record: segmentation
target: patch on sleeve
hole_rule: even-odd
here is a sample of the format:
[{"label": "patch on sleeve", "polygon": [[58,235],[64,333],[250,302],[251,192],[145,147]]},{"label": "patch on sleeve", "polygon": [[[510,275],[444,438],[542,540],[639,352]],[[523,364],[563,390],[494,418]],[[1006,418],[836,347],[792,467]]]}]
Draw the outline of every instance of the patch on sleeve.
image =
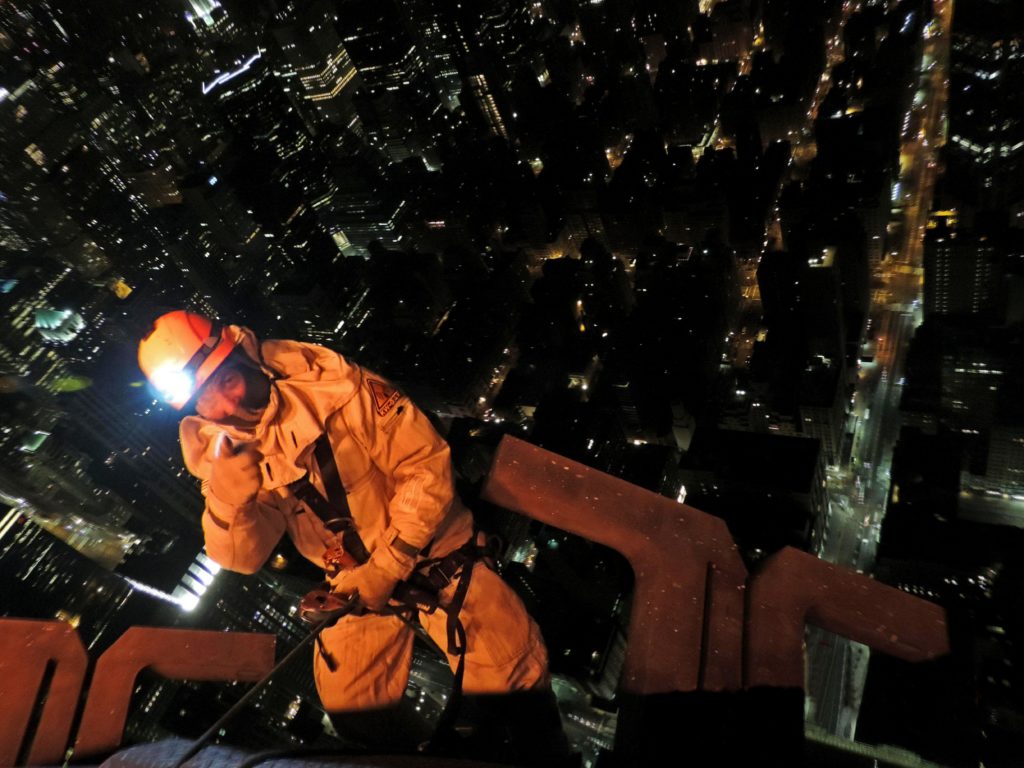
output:
[{"label": "patch on sleeve", "polygon": [[376,412],[378,416],[383,417],[389,414],[395,407],[398,402],[401,398],[401,394],[393,387],[379,380],[368,378],[366,384],[371,394]]}]

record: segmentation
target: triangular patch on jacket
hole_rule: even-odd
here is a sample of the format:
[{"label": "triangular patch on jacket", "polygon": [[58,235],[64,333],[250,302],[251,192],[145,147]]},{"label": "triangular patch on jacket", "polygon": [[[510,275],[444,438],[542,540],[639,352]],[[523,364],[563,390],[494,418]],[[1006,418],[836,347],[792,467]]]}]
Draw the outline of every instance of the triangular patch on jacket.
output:
[{"label": "triangular patch on jacket", "polygon": [[367,379],[367,386],[372,396],[377,414],[382,417],[387,415],[395,406],[401,397],[400,393],[393,387],[381,381],[374,379]]}]

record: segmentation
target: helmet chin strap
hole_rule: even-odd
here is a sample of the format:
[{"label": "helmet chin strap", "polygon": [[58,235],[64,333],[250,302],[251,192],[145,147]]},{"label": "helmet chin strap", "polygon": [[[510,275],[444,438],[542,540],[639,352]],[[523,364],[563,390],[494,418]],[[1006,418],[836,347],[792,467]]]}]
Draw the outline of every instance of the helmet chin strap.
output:
[{"label": "helmet chin strap", "polygon": [[183,370],[194,377],[202,365],[222,340],[221,335],[221,325],[214,323],[208,336],[201,346],[184,366]]}]

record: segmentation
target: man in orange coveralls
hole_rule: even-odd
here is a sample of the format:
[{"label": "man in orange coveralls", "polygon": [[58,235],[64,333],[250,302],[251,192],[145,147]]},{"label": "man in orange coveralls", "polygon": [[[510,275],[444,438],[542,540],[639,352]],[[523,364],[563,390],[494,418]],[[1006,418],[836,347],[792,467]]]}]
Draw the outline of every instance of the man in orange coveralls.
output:
[{"label": "man in orange coveralls", "polygon": [[[194,402],[195,415],[185,415],[180,424],[180,440],[187,469],[201,481],[205,504],[202,525],[208,555],[226,569],[252,574],[262,567],[285,532],[301,554],[327,572],[332,591],[345,596],[356,592],[367,613],[347,616],[324,632],[314,658],[314,679],[324,706],[332,714],[396,708],[407,685],[415,632],[394,615],[380,614],[396,588],[428,560],[434,564],[465,546],[473,536],[472,515],[455,494],[449,448],[421,411],[385,380],[321,346],[285,340],[258,340],[248,328],[229,325],[220,327],[202,316],[179,310],[160,316],[139,345],[139,365],[162,398],[178,411]],[[554,714],[545,646],[538,628],[514,593],[491,568],[476,564],[458,615],[466,631],[463,688],[468,695],[534,691],[545,703],[548,728]],[[352,523],[363,547],[364,563],[337,568],[338,552],[354,548],[295,494],[296,482],[330,499],[324,466],[333,454]],[[445,612],[419,612],[419,622],[443,650],[450,647]],[[437,594],[442,606],[449,606],[459,582],[457,576]],[[449,662],[455,668],[459,658],[449,652]]]}]

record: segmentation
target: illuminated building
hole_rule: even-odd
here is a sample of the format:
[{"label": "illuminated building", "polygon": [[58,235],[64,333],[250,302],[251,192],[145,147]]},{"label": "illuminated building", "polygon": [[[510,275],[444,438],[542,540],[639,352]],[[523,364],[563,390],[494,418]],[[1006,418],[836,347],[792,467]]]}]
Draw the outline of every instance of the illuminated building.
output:
[{"label": "illuminated building", "polygon": [[957,4],[953,23],[949,86],[949,139],[947,145],[951,179],[964,184],[958,191],[965,201],[980,208],[997,209],[1018,201],[1024,191],[1024,122],[1024,43],[1020,36],[1021,10],[1019,4],[1006,0],[987,1],[965,0]]},{"label": "illuminated building", "polygon": [[148,601],[140,597],[128,582],[79,553],[41,528],[21,509],[9,506],[11,502],[5,498],[0,506],[0,580],[9,585],[18,584],[17,588],[5,589],[3,614],[28,618],[65,620],[76,626],[87,648],[98,650],[104,649],[128,627],[146,620]]},{"label": "illuminated building", "polygon": [[49,311],[48,296],[62,283],[70,279],[73,271],[65,267],[47,280],[29,272],[8,277],[10,287],[6,292],[6,305],[2,324],[0,328],[0,371],[5,374],[20,377],[50,392],[57,393],[61,382],[70,375],[70,371],[60,352],[53,346],[42,344],[42,337],[36,326],[36,313]]},{"label": "illuminated building", "polygon": [[1009,418],[1003,423],[996,424],[991,428],[985,477],[991,487],[1001,493],[1013,493],[1015,501],[1020,501],[1021,490],[1024,489],[1024,426],[1019,413],[1015,413],[1012,422]]},{"label": "illuminated building", "polygon": [[1022,630],[1019,611],[1020,569],[1018,554],[1024,544],[1024,529],[1005,515],[983,514],[984,508],[1009,510],[1020,502],[1004,500],[1000,493],[972,493],[961,467],[970,462],[968,436],[949,432],[930,435],[904,427],[894,450],[891,489],[881,528],[876,579],[944,606],[952,627],[958,627],[962,649],[938,663],[917,668],[872,654],[857,731],[858,738],[912,749],[926,759],[953,765],[982,760],[986,764],[1011,764],[1020,753],[1021,732],[1011,714],[1020,707],[1020,681],[1014,670]]},{"label": "illuminated building", "polygon": [[192,11],[185,11],[185,17],[200,39],[215,38],[230,40],[240,32],[218,0],[187,0]]},{"label": "illuminated building", "polygon": [[303,110],[314,115],[318,120],[359,133],[358,116],[352,104],[352,96],[361,83],[358,73],[334,26],[335,12],[329,3],[319,2],[312,5],[298,16],[292,23],[277,27],[272,31],[283,60],[277,75],[281,77],[286,89],[301,106]]},{"label": "illuminated building", "polygon": [[181,203],[182,197],[177,184],[177,176],[169,163],[161,166],[127,173],[126,175],[131,193],[137,196],[142,204],[150,208],[157,208]]},{"label": "illuminated building", "polygon": [[30,225],[25,216],[11,205],[10,200],[5,193],[0,198],[0,248],[9,253],[26,252],[34,245],[29,234],[31,230]]},{"label": "illuminated building", "polygon": [[0,133],[0,145],[10,152],[23,151],[28,158],[34,154],[29,149],[40,132],[56,118],[57,111],[34,78],[27,78],[16,87],[0,90],[0,125],[3,129]]},{"label": "illuminated building", "polygon": [[442,3],[437,0],[398,0],[403,12],[410,21],[410,31],[422,52],[425,67],[431,78],[446,107],[451,111],[460,105],[459,96],[462,86],[456,60],[456,49],[454,36],[449,37],[447,22]]},{"label": "illuminated building", "polygon": [[924,257],[924,307],[926,315],[983,315],[993,311],[999,273],[996,249],[991,239],[983,235],[941,227],[928,231],[925,238]]},{"label": "illuminated building", "polygon": [[70,310],[57,311],[57,310],[40,308],[35,311],[35,327],[43,338],[48,341],[61,342],[69,342],[76,338],[86,324],[81,315]]},{"label": "illuminated building", "polygon": [[993,262],[995,250],[984,236],[973,236],[968,232],[938,234],[930,232],[925,242],[925,311],[929,314],[982,314],[992,309],[993,279],[996,273]]},{"label": "illuminated building", "polygon": [[262,226],[254,217],[253,211],[244,204],[235,189],[215,174],[196,176],[181,187],[184,203],[190,210],[198,227],[194,232],[197,237],[195,248],[201,249],[200,263],[206,262],[210,268],[203,270],[212,281],[219,272],[226,276],[231,290],[236,291],[249,289],[266,282],[267,274],[275,274],[275,268],[282,268],[292,265],[272,240],[267,238]]},{"label": "illuminated building", "polygon": [[334,174],[337,191],[329,217],[325,215],[333,232],[344,237],[345,244],[341,251],[347,256],[365,256],[369,254],[368,245],[377,239],[386,247],[399,247],[404,237],[402,224],[409,213],[407,199],[386,183],[388,179],[366,158],[354,157],[336,160]]},{"label": "illuminated building", "polygon": [[481,48],[490,51],[511,72],[517,64],[528,34],[529,22],[529,11],[527,5],[513,0],[488,0],[480,3],[476,36],[480,41]]},{"label": "illuminated building", "polygon": [[724,429],[810,438],[820,441],[823,458],[828,465],[839,465],[847,399],[842,367],[838,362],[817,356],[808,357],[801,365],[799,357],[786,357],[786,350],[777,349],[781,344],[771,343],[771,333],[768,342],[758,342],[751,363],[750,381],[742,385],[744,389],[734,390],[734,397],[724,404],[718,423]]},{"label": "illuminated building", "polygon": [[258,51],[232,63],[229,69],[216,74],[202,85],[202,94],[217,103],[231,126],[238,135],[258,149],[268,149],[282,160],[304,151],[311,138],[302,123],[296,116],[262,52]]},{"label": "illuminated building", "polygon": [[213,22],[213,15],[217,10],[222,8],[221,4],[215,0],[188,0],[188,3],[192,10],[193,18],[202,23],[208,26],[212,26]]},{"label": "illuminated building", "polygon": [[407,88],[419,89],[423,87],[426,74],[426,68],[419,49],[402,27],[400,11],[391,0],[351,0],[343,6],[338,18],[338,25],[345,44],[366,87],[374,93],[384,90],[397,91]]},{"label": "illuminated building", "polygon": [[1024,510],[1019,500],[1008,495],[1019,494],[1024,473],[1024,414],[1021,410],[1019,394],[1024,373],[1021,368],[1021,344],[1012,327],[988,327],[976,317],[934,314],[917,330],[908,355],[907,381],[901,405],[904,424],[917,426],[927,435],[951,433],[964,443],[959,504],[975,507],[983,522],[1006,524],[1011,520],[1024,520]]},{"label": "illuminated building", "polygon": [[415,155],[436,163],[435,150],[443,107],[420,47],[406,29],[407,22],[398,6],[391,0],[354,0],[345,4],[338,17],[338,27],[364,85],[357,104],[370,143],[381,151],[393,162],[401,162]]},{"label": "illuminated building", "polygon": [[495,95],[486,75],[482,73],[468,75],[466,79],[470,93],[485,123],[494,135],[509,139],[509,134],[503,117],[496,100]]},{"label": "illuminated building", "polygon": [[[203,86],[207,98],[215,99],[234,132],[239,145],[224,153],[219,164],[197,173],[182,189],[185,200],[212,229],[207,233],[197,233],[200,240],[214,239],[228,254],[219,258],[219,265],[230,277],[232,287],[260,285],[259,295],[266,295],[291,269],[313,265],[326,258],[326,251],[337,253],[327,240],[335,190],[330,161],[316,142],[269,65],[269,56],[259,52],[243,60],[236,68],[220,74]],[[204,243],[202,252],[210,258],[214,251]]]}]

